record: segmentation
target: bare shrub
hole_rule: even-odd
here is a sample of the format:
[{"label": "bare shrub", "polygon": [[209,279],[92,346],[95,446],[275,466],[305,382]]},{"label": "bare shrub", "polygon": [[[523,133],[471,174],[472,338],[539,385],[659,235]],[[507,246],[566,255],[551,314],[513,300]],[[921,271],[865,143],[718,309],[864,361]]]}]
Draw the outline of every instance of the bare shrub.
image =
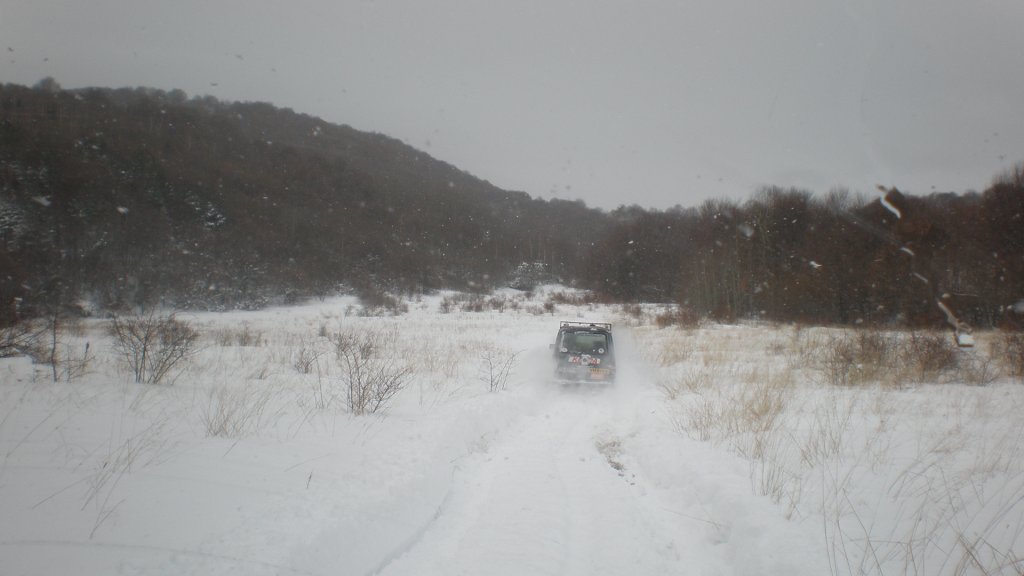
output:
[{"label": "bare shrub", "polygon": [[558,291],[552,292],[548,295],[547,301],[553,305],[585,306],[604,303],[605,305],[612,302],[607,299],[603,299],[598,293],[587,291]]},{"label": "bare shrub", "polygon": [[0,328],[0,358],[20,356],[29,356],[34,363],[50,366],[53,382],[63,381],[69,382],[83,376],[88,372],[90,363],[96,358],[89,342],[80,349],[67,343],[65,337],[69,331],[81,333],[80,323],[66,321],[56,313],[47,318],[45,322],[36,322],[24,321]]},{"label": "bare shrub", "polygon": [[506,307],[508,304],[508,298],[504,296],[494,296],[488,300],[488,304],[492,310],[502,313],[504,312]]},{"label": "bare shrub", "polygon": [[625,303],[620,306],[621,315],[631,318],[636,321],[642,320],[644,310],[643,306],[638,303]]},{"label": "bare shrub", "polygon": [[197,352],[196,343],[200,334],[187,323],[176,319],[174,315],[160,316],[152,314],[138,315],[127,317],[113,317],[108,330],[114,339],[114,348],[121,355],[133,374],[136,382],[159,383],[180,363],[186,360]]},{"label": "bare shrub", "polygon": [[398,359],[395,349],[396,335],[392,332],[380,332],[370,330],[361,332],[343,332],[332,335],[331,339],[335,347],[336,360],[341,370],[341,379],[346,389],[348,409],[354,414],[359,415],[369,413],[375,413],[387,407],[393,398],[406,387],[412,374],[412,368]]},{"label": "bare shrub", "polygon": [[883,366],[891,362],[898,354],[898,341],[895,336],[876,331],[863,330],[856,332],[855,342],[858,360],[865,364],[873,366]]},{"label": "bare shrub", "polygon": [[676,310],[670,310],[659,313],[655,316],[655,325],[659,328],[665,328],[677,325]]},{"label": "bare shrub", "polygon": [[86,333],[79,318],[67,318],[58,312],[51,312],[43,321],[35,323],[24,322],[19,326],[10,327],[0,334],[0,357],[25,354],[31,357],[34,363],[49,366],[53,382],[64,381],[69,382],[87,374],[91,363],[95,358],[90,342],[86,342],[79,352],[78,346],[68,343],[68,334],[80,336]]},{"label": "bare shrub", "polygon": [[477,313],[485,311],[485,300],[480,295],[472,295],[461,302],[460,309],[464,312],[475,312]]},{"label": "bare shrub", "polygon": [[41,353],[42,341],[47,330],[44,326],[36,325],[28,321],[23,321],[0,328],[0,358],[20,356],[30,356],[35,357]]},{"label": "bare shrub", "polygon": [[550,293],[547,299],[547,303],[549,303],[553,306],[557,304],[578,306],[582,306],[587,303],[585,295],[578,293],[570,293],[563,291],[559,291]]},{"label": "bare shrub", "polygon": [[958,367],[959,351],[950,338],[939,334],[925,334],[913,332],[901,342],[900,355],[901,365],[911,371],[911,375],[919,381],[929,381],[936,380],[941,376],[954,370]]},{"label": "bare shrub", "polygon": [[449,314],[452,310],[455,303],[455,299],[449,296],[444,296],[439,305],[439,311],[443,314]]},{"label": "bare shrub", "polygon": [[[848,335],[833,337],[826,342],[815,359],[815,367],[824,379],[825,383],[835,386],[849,386],[861,383],[868,379],[879,365],[877,357],[862,357],[863,350],[858,340]],[[864,365],[865,360],[870,360],[871,364]]]},{"label": "bare shrub", "polygon": [[961,352],[955,370],[955,380],[966,384],[985,385],[993,383],[1000,377],[1000,368],[997,361],[992,358],[973,353],[968,354]]},{"label": "bare shrub", "polygon": [[68,382],[82,377],[89,373],[89,369],[90,365],[95,358],[95,355],[91,348],[90,342],[86,342],[80,352],[76,352],[75,348],[68,344],[64,344],[61,351],[54,356],[57,380],[62,380]]},{"label": "bare shrub", "polygon": [[485,384],[490,392],[505,390],[517,357],[520,352],[510,352],[491,349],[484,352],[481,356],[481,362],[478,379]]},{"label": "bare shrub", "polygon": [[486,298],[480,294],[468,294],[462,293],[445,296],[439,304],[439,311],[445,315],[457,308],[459,311],[479,313],[492,310],[502,313],[508,308],[519,310],[519,302],[504,295],[496,295]]},{"label": "bare shrub", "polygon": [[1011,377],[1018,379],[1024,379],[1024,333],[1020,332],[1001,332],[996,345],[997,354],[1002,358],[1002,361],[1007,372]]},{"label": "bare shrub", "polygon": [[830,337],[819,345],[812,359],[812,365],[821,376],[826,384],[845,387],[876,381],[893,376],[893,370],[901,360],[900,344],[896,336],[888,335],[878,331],[861,330]]},{"label": "bare shrub", "polygon": [[[548,311],[543,307],[539,305],[534,304],[532,305],[527,305],[525,308],[526,312],[532,315],[537,316],[545,315]],[[552,314],[553,312],[553,306],[552,308]]]}]

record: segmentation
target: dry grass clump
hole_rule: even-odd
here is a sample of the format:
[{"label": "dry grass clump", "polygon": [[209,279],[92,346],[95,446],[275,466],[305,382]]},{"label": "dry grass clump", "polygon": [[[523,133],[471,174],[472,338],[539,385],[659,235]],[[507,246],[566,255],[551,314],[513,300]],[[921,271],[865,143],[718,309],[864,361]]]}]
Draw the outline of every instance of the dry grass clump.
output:
[{"label": "dry grass clump", "polygon": [[211,337],[216,344],[222,347],[229,347],[233,346],[244,347],[260,347],[266,345],[266,339],[264,334],[260,331],[252,329],[248,324],[243,323],[241,327],[234,327],[218,329],[212,332]]},{"label": "dry grass clump", "polygon": [[[651,337],[649,342],[639,348],[639,352],[645,361],[660,367],[666,368],[683,363],[693,358],[694,354],[701,351],[693,338],[693,332],[676,329],[658,329],[655,337]],[[645,333],[653,329],[648,326],[642,326],[637,329],[638,333]]]},{"label": "dry grass clump", "polygon": [[678,326],[684,328],[695,328],[699,326],[701,322],[700,316],[691,308],[687,306],[676,306],[655,315],[655,324],[660,328],[665,328],[673,326]]},{"label": "dry grass clump", "polygon": [[684,372],[670,384],[663,384],[662,388],[668,398],[681,400],[675,418],[676,427],[681,432],[693,438],[704,441],[726,442],[732,449],[747,457],[758,458],[762,456],[768,440],[776,428],[791,396],[789,390],[795,381],[789,369],[782,369],[774,373],[754,367],[744,372],[735,365],[708,369],[700,368]]},{"label": "dry grass clump", "polygon": [[327,353],[318,347],[313,343],[304,341],[293,353],[291,359],[292,367],[300,374],[311,374],[315,371],[320,372],[320,358]]},{"label": "dry grass clump", "polygon": [[693,353],[693,345],[686,336],[666,339],[662,344],[658,352],[657,359],[658,364],[662,366],[669,366],[682,363],[689,359]]},{"label": "dry grass clump", "polygon": [[935,382],[959,382],[975,384],[990,384],[998,375],[990,358],[975,351],[960,349],[946,333],[910,332],[906,333],[871,330],[854,330],[832,335],[804,350],[804,356],[824,384],[845,387],[869,383],[881,383],[898,386],[912,383]]},{"label": "dry grass clump", "polygon": [[257,434],[281,415],[280,411],[275,412],[269,408],[275,392],[267,387],[249,387],[241,388],[219,387],[210,390],[206,404],[199,406],[199,418],[208,437],[239,438]]},{"label": "dry grass clump", "polygon": [[[1015,408],[1012,387],[962,387],[903,389],[902,385],[932,382],[982,384],[995,382],[1020,340],[986,334],[977,348],[959,349],[948,333],[798,328],[791,333],[770,327],[745,327],[738,330],[669,330],[648,326],[634,331],[648,360],[660,366],[659,384],[670,406],[673,424],[681,434],[727,448],[749,462],[751,489],[783,507],[787,516],[820,515],[832,573],[901,574],[1024,574],[1024,563],[1018,544],[1024,536],[1024,481],[1019,427],[986,424],[1010,422]],[[688,342],[685,359],[664,353]]]},{"label": "dry grass clump", "polygon": [[784,504],[789,515],[796,509],[803,487],[803,479],[788,468],[780,453],[790,450],[794,437],[786,420],[787,411],[792,409],[791,403],[798,397],[791,391],[797,380],[789,367],[774,369],[737,363],[720,363],[714,364],[697,364],[670,380],[662,380],[662,389],[674,407],[673,422],[679,432],[693,439],[727,446],[732,451],[750,461],[752,486],[756,493],[768,496],[776,503]]}]

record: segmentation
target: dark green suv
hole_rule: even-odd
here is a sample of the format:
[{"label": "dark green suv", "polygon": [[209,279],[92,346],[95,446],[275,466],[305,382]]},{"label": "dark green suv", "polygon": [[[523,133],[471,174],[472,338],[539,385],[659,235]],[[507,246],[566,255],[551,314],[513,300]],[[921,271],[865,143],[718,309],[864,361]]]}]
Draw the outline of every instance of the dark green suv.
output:
[{"label": "dark green suv", "polygon": [[560,381],[579,382],[614,382],[616,371],[612,327],[611,323],[595,323],[562,321],[552,348],[555,364],[555,378]]}]

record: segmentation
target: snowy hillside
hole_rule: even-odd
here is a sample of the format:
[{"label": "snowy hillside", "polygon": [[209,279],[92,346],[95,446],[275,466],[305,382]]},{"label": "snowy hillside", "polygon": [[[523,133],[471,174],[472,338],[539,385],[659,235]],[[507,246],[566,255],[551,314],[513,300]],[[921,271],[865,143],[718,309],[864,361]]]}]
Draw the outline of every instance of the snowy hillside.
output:
[{"label": "snowy hillside", "polygon": [[[255,312],[177,315],[199,332],[200,351],[160,384],[136,384],[115,353],[104,321],[88,321],[67,342],[70,350],[92,350],[86,375],[54,384],[50,369],[20,357],[0,362],[0,574],[353,574],[414,575],[449,574],[1017,574],[1024,569],[1024,480],[1019,452],[1024,389],[990,360],[984,382],[900,385],[879,381],[840,387],[822,382],[816,357],[827,351],[831,332],[763,327],[655,328],[651,311],[567,304],[509,291],[482,313],[466,311],[439,296],[408,302],[409,312],[397,317],[362,317],[347,299]],[[561,319],[614,322],[618,341],[620,377],[613,387],[561,386],[550,382],[549,345]],[[380,359],[405,377],[402,390],[377,413],[352,415],[338,342],[375,334]]]}]

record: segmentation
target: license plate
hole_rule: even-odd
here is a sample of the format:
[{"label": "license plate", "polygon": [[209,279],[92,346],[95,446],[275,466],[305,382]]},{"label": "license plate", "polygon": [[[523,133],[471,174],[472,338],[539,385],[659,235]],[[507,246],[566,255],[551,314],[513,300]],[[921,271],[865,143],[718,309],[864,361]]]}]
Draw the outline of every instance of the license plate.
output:
[{"label": "license plate", "polygon": [[603,369],[595,368],[590,370],[590,374],[591,378],[597,380],[601,380],[606,379],[608,374],[608,369]]}]

